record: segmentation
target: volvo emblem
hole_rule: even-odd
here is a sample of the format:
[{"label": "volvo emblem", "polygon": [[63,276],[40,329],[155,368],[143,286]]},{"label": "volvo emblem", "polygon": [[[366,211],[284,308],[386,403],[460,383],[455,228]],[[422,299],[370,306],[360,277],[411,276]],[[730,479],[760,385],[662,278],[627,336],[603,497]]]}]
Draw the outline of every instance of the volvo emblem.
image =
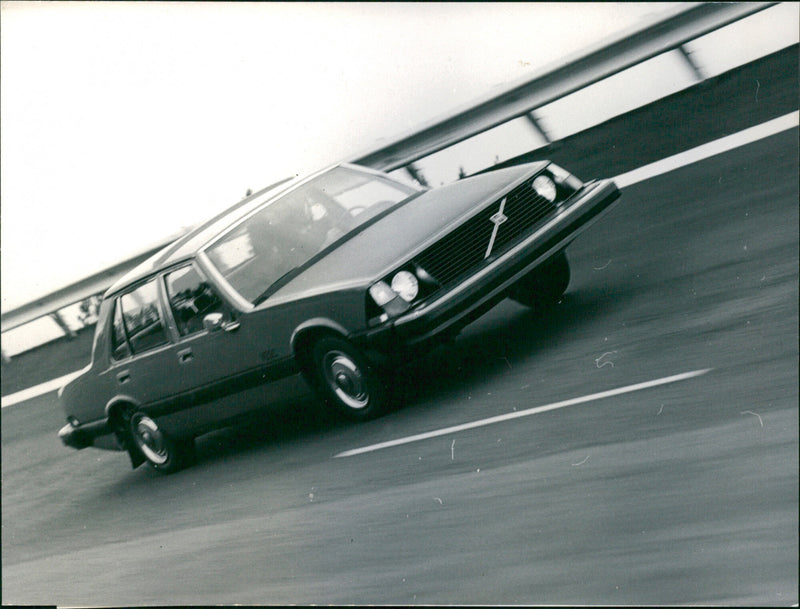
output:
[{"label": "volvo emblem", "polygon": [[491,255],[497,234],[500,225],[509,219],[504,213],[504,209],[506,202],[506,197],[501,201],[499,210],[488,219],[494,224],[492,233],[485,255],[484,259],[487,259]]},{"label": "volvo emblem", "polygon": [[505,222],[508,218],[500,211],[497,212],[490,217],[490,221],[497,226]]}]

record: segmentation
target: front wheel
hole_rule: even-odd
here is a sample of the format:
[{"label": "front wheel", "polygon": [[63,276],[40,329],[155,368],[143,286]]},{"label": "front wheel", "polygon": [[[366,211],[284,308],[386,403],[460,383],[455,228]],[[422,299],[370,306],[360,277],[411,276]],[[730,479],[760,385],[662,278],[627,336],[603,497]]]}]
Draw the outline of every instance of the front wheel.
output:
[{"label": "front wheel", "polygon": [[134,445],[152,468],[161,473],[167,474],[172,473],[188,465],[192,461],[194,454],[194,438],[175,439],[163,431],[155,421],[142,412],[134,412],[131,416],[128,424],[130,436]]},{"label": "front wheel", "polygon": [[350,420],[364,421],[376,417],[385,412],[389,401],[389,391],[382,379],[358,349],[345,340],[334,337],[324,337],[313,346],[313,363],[316,386],[321,392],[324,399]]},{"label": "front wheel", "polygon": [[568,287],[570,276],[569,263],[563,250],[549,260],[520,279],[512,287],[509,293],[509,297],[516,301],[537,311],[543,310],[556,304]]}]

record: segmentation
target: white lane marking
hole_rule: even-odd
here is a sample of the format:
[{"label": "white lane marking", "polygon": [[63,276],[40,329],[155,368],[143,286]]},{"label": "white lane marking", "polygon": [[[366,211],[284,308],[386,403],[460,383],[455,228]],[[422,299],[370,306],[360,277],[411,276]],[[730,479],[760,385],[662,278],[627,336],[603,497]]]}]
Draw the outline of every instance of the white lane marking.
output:
[{"label": "white lane marking", "polygon": [[668,157],[612,178],[620,189],[713,156],[756,141],[798,126],[800,122],[800,111],[796,111],[736,133]]},{"label": "white lane marking", "polygon": [[18,403],[59,389],[64,385],[80,374],[83,370],[79,370],[66,375],[27,389],[2,397],[0,407],[4,408]]},{"label": "white lane marking", "polygon": [[[619,188],[623,188],[698,161],[770,136],[797,126],[800,122],[800,110],[788,114],[689,150],[619,175],[613,178]],[[59,378],[2,398],[2,408],[54,390],[59,387],[58,383],[64,384],[79,372]]]},{"label": "white lane marking", "polygon": [[546,405],[496,416],[450,427],[345,451],[334,455],[334,458],[347,457],[446,435],[545,412],[606,398],[690,379],[703,375],[714,369],[710,368],[684,373],[592,394]]}]

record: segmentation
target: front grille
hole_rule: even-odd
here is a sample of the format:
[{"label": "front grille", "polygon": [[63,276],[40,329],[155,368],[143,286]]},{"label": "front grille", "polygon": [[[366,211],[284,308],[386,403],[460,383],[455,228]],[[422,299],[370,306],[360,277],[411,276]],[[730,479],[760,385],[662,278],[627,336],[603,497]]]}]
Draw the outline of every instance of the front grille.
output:
[{"label": "front grille", "polygon": [[[450,233],[415,257],[416,262],[443,286],[447,287],[472,274],[486,263],[490,242],[492,246],[488,261],[507,251],[538,227],[555,209],[555,205],[537,194],[533,189],[529,180],[514,189],[505,197],[494,202],[456,228]],[[491,240],[497,224],[497,232]],[[502,206],[502,217],[499,213]]]}]

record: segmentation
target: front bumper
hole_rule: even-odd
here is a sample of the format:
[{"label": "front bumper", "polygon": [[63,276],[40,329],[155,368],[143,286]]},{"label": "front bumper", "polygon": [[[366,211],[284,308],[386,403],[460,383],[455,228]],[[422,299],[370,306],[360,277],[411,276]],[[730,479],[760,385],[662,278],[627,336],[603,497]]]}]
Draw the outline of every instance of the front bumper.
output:
[{"label": "front bumper", "polygon": [[612,180],[599,180],[586,185],[563,210],[531,235],[450,290],[393,319],[354,338],[361,342],[367,350],[385,356],[395,355],[399,350],[421,346],[440,336],[454,334],[505,297],[509,288],[517,281],[565,247],[610,208],[621,194]]}]

